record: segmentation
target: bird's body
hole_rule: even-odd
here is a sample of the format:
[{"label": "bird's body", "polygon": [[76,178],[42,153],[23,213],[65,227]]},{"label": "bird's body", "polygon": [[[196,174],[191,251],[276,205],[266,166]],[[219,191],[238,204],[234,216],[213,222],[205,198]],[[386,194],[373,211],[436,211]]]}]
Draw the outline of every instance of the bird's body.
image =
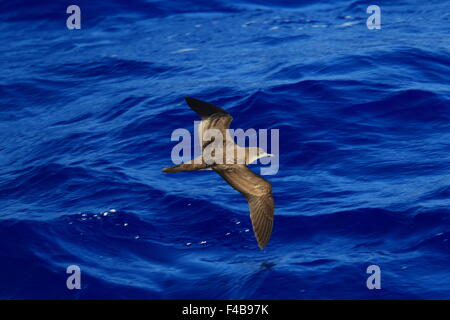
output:
[{"label": "bird's body", "polygon": [[[273,155],[268,154],[261,148],[252,147],[248,148],[241,147],[234,143],[234,139],[229,134],[228,129],[233,118],[222,109],[211,104],[192,98],[186,98],[188,105],[202,118],[198,129],[201,142],[202,156],[184,163],[163,169],[164,172],[174,172],[204,170],[214,170],[231,186],[242,194],[248,201],[253,229],[260,248],[264,248],[269,241],[273,226],[274,204],[271,184],[265,179],[251,171],[246,165],[252,163],[260,158]],[[223,138],[221,142],[213,133],[219,133]],[[208,135],[211,131],[213,135]]]}]

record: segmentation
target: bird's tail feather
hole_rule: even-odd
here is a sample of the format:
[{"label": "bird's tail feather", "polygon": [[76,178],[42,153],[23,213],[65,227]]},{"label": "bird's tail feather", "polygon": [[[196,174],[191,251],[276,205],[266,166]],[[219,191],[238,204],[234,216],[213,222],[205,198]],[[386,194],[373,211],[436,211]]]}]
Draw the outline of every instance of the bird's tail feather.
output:
[{"label": "bird's tail feather", "polygon": [[205,164],[201,163],[202,164],[188,163],[185,163],[181,164],[165,168],[161,171],[165,172],[170,173],[188,171],[193,171],[205,169],[207,167]]}]

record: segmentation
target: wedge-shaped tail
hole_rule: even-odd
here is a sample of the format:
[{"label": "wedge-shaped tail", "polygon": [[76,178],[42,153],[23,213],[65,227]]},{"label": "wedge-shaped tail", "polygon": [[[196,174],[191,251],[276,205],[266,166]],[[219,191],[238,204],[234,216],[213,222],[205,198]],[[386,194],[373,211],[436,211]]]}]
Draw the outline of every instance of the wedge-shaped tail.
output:
[{"label": "wedge-shaped tail", "polygon": [[165,168],[161,171],[168,173],[171,173],[187,171],[193,171],[205,169],[207,166],[206,164],[200,163],[202,164],[188,163],[185,163],[181,164]]}]

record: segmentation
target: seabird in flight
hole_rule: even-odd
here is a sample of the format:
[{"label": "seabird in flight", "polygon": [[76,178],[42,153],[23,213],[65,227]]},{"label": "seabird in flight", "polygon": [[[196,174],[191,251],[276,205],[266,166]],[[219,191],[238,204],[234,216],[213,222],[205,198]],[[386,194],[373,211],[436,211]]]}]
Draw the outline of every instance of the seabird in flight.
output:
[{"label": "seabird in flight", "polygon": [[[270,238],[272,231],[274,215],[274,202],[272,194],[272,188],[270,182],[250,170],[246,165],[252,163],[260,158],[273,155],[266,153],[264,149],[255,147],[245,148],[241,147],[234,143],[234,139],[228,133],[229,126],[233,118],[223,109],[206,102],[194,98],[186,97],[186,102],[201,118],[199,129],[199,135],[201,142],[202,155],[198,158],[191,161],[163,169],[163,172],[175,172],[201,170],[213,170],[219,174],[225,181],[244,196],[248,202],[253,229],[258,245],[261,249],[266,246]],[[210,129],[214,129],[219,130],[224,138],[223,144],[215,147],[222,148],[222,152],[224,160],[219,163],[208,161],[203,153],[206,147],[215,141],[213,137],[209,142],[202,139],[204,132]]]}]

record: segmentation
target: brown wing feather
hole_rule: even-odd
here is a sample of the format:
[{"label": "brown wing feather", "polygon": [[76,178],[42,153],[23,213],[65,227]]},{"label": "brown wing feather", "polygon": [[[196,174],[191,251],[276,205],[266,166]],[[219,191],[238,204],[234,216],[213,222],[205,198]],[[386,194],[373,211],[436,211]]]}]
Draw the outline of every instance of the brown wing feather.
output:
[{"label": "brown wing feather", "polygon": [[202,143],[202,150],[210,143],[215,140],[213,139],[209,140],[203,140],[204,134],[207,130],[212,129],[216,129],[220,131],[224,140],[224,142],[227,137],[227,130],[233,118],[227,114],[214,114],[206,118],[202,119],[201,124],[199,128],[199,137]]},{"label": "brown wing feather", "polygon": [[252,221],[253,229],[260,248],[264,248],[267,244],[270,238],[273,226],[274,210],[274,200],[273,200],[271,184],[266,180],[252,171],[246,165],[237,165],[214,165],[212,168],[234,188],[244,195],[248,201],[250,212],[250,217]]},{"label": "brown wing feather", "polygon": [[265,247],[269,241],[271,236],[273,226],[274,210],[274,202],[273,198],[271,194],[266,195],[257,197],[249,197],[248,200],[250,212],[250,216],[252,223],[253,229],[258,242],[258,245],[261,249]]},{"label": "brown wing feather", "polygon": [[186,97],[185,99],[190,108],[198,114],[201,118],[201,125],[199,128],[199,135],[201,142],[202,146],[202,150],[210,143],[214,140],[206,141],[203,140],[203,134],[209,129],[216,129],[220,130],[224,139],[227,137],[226,131],[229,127],[233,119],[231,115],[230,115],[223,109],[211,104],[194,98]]}]

